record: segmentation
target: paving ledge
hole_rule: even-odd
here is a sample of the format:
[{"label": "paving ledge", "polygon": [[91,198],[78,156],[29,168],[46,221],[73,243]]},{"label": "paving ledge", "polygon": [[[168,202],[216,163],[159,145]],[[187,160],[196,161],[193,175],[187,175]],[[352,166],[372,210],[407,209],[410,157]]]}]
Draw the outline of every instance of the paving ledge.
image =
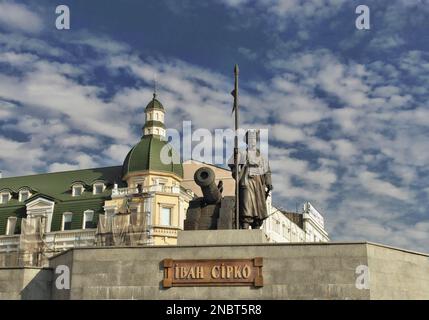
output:
[{"label": "paving ledge", "polygon": [[178,246],[212,245],[251,244],[255,244],[268,243],[266,236],[262,229],[256,229],[254,230],[250,229],[248,230],[199,230],[179,231],[177,242]]}]

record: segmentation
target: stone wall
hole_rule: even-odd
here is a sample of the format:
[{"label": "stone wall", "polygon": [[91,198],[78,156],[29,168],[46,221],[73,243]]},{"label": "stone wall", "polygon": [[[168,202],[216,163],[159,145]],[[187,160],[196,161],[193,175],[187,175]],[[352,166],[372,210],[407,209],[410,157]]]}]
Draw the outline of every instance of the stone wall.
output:
[{"label": "stone wall", "polygon": [[371,290],[370,295],[371,299],[429,299],[429,256],[415,253],[413,254],[404,250],[394,249],[388,247],[368,244],[368,261],[369,265]]},{"label": "stone wall", "polygon": [[[414,298],[429,299],[429,268],[427,256],[366,243],[358,243],[322,244],[274,244],[190,246],[164,247],[75,249],[73,254],[70,299],[260,299],[389,299],[393,298],[408,299]],[[264,286],[258,289],[250,287],[177,287],[166,289],[162,288],[163,270],[161,262],[164,258],[181,259],[205,259],[248,258],[263,257]],[[356,284],[356,269],[358,265],[370,266],[370,289],[357,289]],[[60,256],[50,261],[54,263],[65,257]],[[383,267],[389,264],[389,269]],[[60,297],[54,294],[54,298]]]},{"label": "stone wall", "polygon": [[[58,255],[50,259],[50,269],[32,268],[0,268],[0,299],[187,299],[429,299],[429,259],[427,255],[369,243],[333,243],[283,244],[261,243],[235,245],[215,244],[176,246],[162,246],[123,248],[76,248]],[[264,284],[262,288],[246,287],[174,287],[166,289],[162,287],[163,259],[248,259],[262,256]],[[59,265],[65,265],[70,268],[71,278],[71,290],[58,290],[55,286],[55,268]],[[356,282],[359,275],[355,272],[358,266],[369,266],[369,289],[356,287]]]},{"label": "stone wall", "polygon": [[52,276],[51,269],[45,268],[19,267],[14,268],[0,268],[0,299],[17,300],[17,299],[28,300],[34,300],[32,299],[42,300],[51,298]]}]

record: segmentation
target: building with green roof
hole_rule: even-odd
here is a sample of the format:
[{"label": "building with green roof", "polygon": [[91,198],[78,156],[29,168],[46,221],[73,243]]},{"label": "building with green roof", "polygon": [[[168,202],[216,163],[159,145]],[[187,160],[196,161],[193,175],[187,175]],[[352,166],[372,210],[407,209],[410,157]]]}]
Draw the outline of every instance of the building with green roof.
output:
[{"label": "building with green roof", "polygon": [[[175,244],[178,230],[182,229],[188,201],[193,197],[192,192],[187,191],[180,185],[183,178],[183,168],[179,155],[166,140],[166,129],[164,123],[165,110],[155,93],[145,109],[145,122],[142,128],[143,134],[140,141],[130,149],[121,166],[97,168],[14,177],[0,178],[0,252],[22,251],[23,235],[28,236],[29,229],[32,233],[37,229],[40,234],[44,250],[51,254],[81,244],[97,245],[97,235],[105,232],[113,234],[111,241],[120,242],[114,234],[125,228],[134,228],[133,223],[143,217],[145,221],[145,229],[138,232],[145,234],[145,244]],[[25,225],[32,219],[37,219],[41,226],[32,229]],[[100,227],[100,221],[108,221],[107,231]]]}]

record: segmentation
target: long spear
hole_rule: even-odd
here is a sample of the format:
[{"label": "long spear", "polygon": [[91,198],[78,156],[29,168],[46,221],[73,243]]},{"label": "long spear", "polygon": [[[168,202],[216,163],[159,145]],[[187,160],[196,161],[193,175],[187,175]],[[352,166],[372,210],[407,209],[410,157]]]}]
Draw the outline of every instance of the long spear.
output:
[{"label": "long spear", "polygon": [[235,177],[235,194],[236,202],[235,211],[236,229],[240,229],[239,220],[239,175],[238,152],[238,138],[239,116],[238,93],[238,83],[239,69],[237,63],[234,68],[235,82],[234,89],[232,93],[234,100],[233,108],[232,112],[235,112],[235,130],[234,151],[234,155]]}]

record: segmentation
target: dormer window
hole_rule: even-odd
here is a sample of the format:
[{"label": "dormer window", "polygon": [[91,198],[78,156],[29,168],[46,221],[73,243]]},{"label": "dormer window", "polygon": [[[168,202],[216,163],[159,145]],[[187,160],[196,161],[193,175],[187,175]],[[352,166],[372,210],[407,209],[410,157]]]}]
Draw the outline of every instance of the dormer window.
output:
[{"label": "dormer window", "polygon": [[29,197],[30,199],[31,194],[29,190],[27,189],[23,189],[19,191],[19,201],[22,202],[26,201]]},{"label": "dormer window", "polygon": [[82,195],[84,191],[84,188],[82,184],[76,184],[72,186],[72,195],[73,197]]},{"label": "dormer window", "polygon": [[101,182],[98,182],[93,184],[93,194],[95,195],[103,193],[105,189],[105,184]]},{"label": "dormer window", "polygon": [[9,192],[2,192],[0,196],[0,203],[3,204],[7,204],[9,202],[11,195]]}]

